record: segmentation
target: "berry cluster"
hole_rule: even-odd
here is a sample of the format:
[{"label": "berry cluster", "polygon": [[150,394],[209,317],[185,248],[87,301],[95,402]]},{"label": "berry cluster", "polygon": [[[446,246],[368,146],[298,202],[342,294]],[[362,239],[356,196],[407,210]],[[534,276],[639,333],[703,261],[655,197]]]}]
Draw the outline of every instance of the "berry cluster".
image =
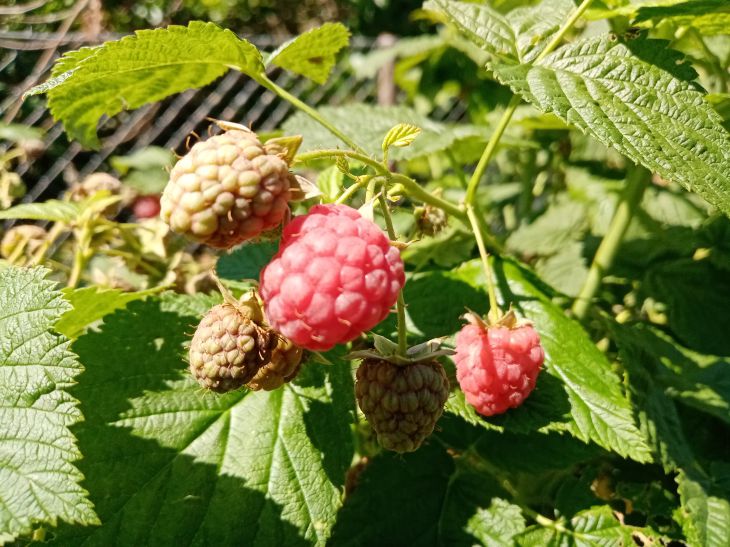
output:
[{"label": "berry cluster", "polygon": [[[314,205],[307,214],[295,217],[282,228],[278,252],[260,273],[259,298],[253,294],[236,301],[223,287],[225,302],[212,308],[201,321],[193,337],[189,352],[190,372],[203,387],[221,393],[245,387],[254,390],[273,390],[294,378],[300,369],[304,350],[323,351],[358,338],[388,316],[405,282],[404,266],[399,251],[379,227],[349,206],[336,204]],[[287,215],[295,186],[288,167],[302,139],[292,137],[261,143],[253,132],[239,125],[219,123],[225,133],[196,144],[175,166],[161,200],[161,216],[174,230],[196,241],[226,249],[280,227]],[[449,381],[437,356],[454,353],[425,343],[403,353],[391,342],[375,336],[376,349],[353,352],[352,358],[363,358],[356,375],[356,398],[383,448],[400,452],[414,451],[431,434],[449,396]],[[518,323],[511,312],[498,321],[487,323],[473,315],[456,337],[457,378],[468,402],[487,417],[520,405],[533,389],[544,358],[538,335],[528,323]],[[418,213],[422,233],[434,233],[446,223],[442,212],[427,207]]]}]

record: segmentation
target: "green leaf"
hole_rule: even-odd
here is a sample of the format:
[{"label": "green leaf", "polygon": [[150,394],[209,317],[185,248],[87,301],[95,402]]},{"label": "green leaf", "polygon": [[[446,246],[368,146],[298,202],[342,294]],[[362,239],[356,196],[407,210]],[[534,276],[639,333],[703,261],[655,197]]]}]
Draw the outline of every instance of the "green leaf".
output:
[{"label": "green leaf", "polygon": [[656,23],[665,21],[678,27],[683,26],[691,26],[702,31],[702,35],[730,34],[730,7],[726,0],[664,0],[644,5],[636,6],[634,12],[636,24],[653,19]]},{"label": "green leaf", "polygon": [[58,222],[70,223],[76,220],[81,211],[79,204],[52,199],[45,202],[39,203],[30,203],[17,205],[6,210],[0,211],[0,219],[17,219],[44,220]]},{"label": "green leaf", "polygon": [[96,286],[92,286],[79,289],[64,289],[63,292],[68,302],[72,305],[72,309],[64,313],[54,327],[58,332],[71,339],[77,338],[86,328],[107,315],[119,309],[123,308],[130,302],[148,297],[159,292],[157,288],[143,291],[131,292],[123,292],[117,289],[107,289]]},{"label": "green leaf", "polygon": [[217,274],[223,279],[227,279],[236,281],[249,280],[258,280],[261,269],[271,260],[278,250],[279,245],[279,241],[264,241],[262,242],[245,244],[222,256],[218,260],[216,268]]},{"label": "green leaf", "polygon": [[730,306],[730,280],[727,273],[716,267],[708,260],[683,259],[674,261],[665,261],[654,264],[646,273],[641,288],[641,295],[653,299],[666,305],[666,313],[669,325],[679,340],[691,348],[706,353],[726,356],[730,356],[730,339],[727,335],[726,323],[728,310]]},{"label": "green leaf", "polygon": [[[580,439],[593,442],[619,454],[642,462],[651,460],[650,451],[643,436],[635,425],[630,404],[622,392],[620,379],[612,370],[604,354],[595,346],[579,323],[567,317],[561,309],[551,302],[549,297],[530,275],[512,261],[493,261],[501,306],[512,305],[518,315],[531,321],[539,334],[546,354],[545,370],[538,379],[536,390],[521,408],[508,412],[503,419],[508,420],[511,414],[526,407],[543,386],[547,390],[544,411],[553,421],[556,411],[549,408],[564,409],[570,419],[559,425]],[[484,292],[485,282],[479,261],[470,261],[453,273],[457,277]],[[541,427],[547,430],[555,427],[552,423]],[[539,424],[538,414],[529,421]],[[557,378],[562,394],[553,384]],[[463,304],[471,307],[470,301]]]},{"label": "green leaf", "polygon": [[[661,56],[668,60],[672,55],[664,42],[652,40],[636,40],[625,43],[605,36],[580,40],[562,47],[549,55],[537,65],[494,65],[494,71],[498,78],[541,110],[554,113],[566,122],[583,130],[604,144],[613,147],[632,160],[645,166],[668,180],[678,182],[688,190],[696,192],[725,213],[730,215],[730,136],[721,125],[721,119],[692,84],[676,77],[664,66],[655,66]],[[672,70],[684,69],[682,65],[675,65]]]},{"label": "green leaf", "polygon": [[26,140],[41,139],[44,133],[42,129],[21,124],[14,124],[0,123],[0,140],[5,140],[18,143]]},{"label": "green leaf", "polygon": [[318,175],[316,181],[317,186],[322,193],[322,198],[324,202],[329,203],[334,202],[340,194],[344,186],[345,176],[341,170],[335,164],[321,171]]},{"label": "green leaf", "polygon": [[490,506],[485,509],[480,508],[467,522],[466,530],[484,545],[502,546],[509,547],[513,545],[513,537],[525,530],[525,520],[519,507],[511,504],[501,498],[494,498]]},{"label": "green leaf", "polygon": [[125,156],[111,156],[110,161],[111,166],[122,175],[126,175],[131,170],[139,170],[143,171],[156,170],[163,170],[167,167],[171,167],[175,161],[175,156],[171,150],[156,146],[149,146]]},{"label": "green leaf", "polygon": [[268,545],[325,544],[339,507],[344,478],[353,456],[351,432],[353,396],[350,368],[331,353],[326,356],[335,366],[305,363],[297,381],[273,392],[233,392],[225,395],[205,394],[187,372],[182,347],[209,304],[209,299],[166,296],[135,302],[105,318],[102,328],[79,337],[74,346],[87,367],[75,391],[87,420],[75,428],[84,457],[82,464],[87,486],[103,524],[93,528],[68,527],[58,531],[58,544],[115,544],[121,536],[127,544]]},{"label": "green leaf", "polygon": [[656,533],[648,529],[622,525],[614,515],[611,507],[606,505],[595,507],[581,512],[572,517],[569,522],[553,527],[537,525],[531,527],[515,538],[516,545],[527,547],[551,545],[569,547],[592,547],[596,545],[622,547],[635,544],[632,534],[641,533],[645,538],[660,539]]},{"label": "green leaf", "polygon": [[[473,545],[488,533],[503,537],[519,526],[514,507],[502,501],[506,494],[491,477],[464,466],[459,466],[439,444],[431,443],[423,446],[415,453],[404,455],[382,454],[369,463],[360,475],[354,492],[348,496],[338,516],[331,543],[335,547],[380,545],[386,537],[388,545],[430,546],[435,545]],[[475,516],[480,508],[487,508],[510,522],[499,523],[494,530],[487,521],[465,528],[465,521]]]},{"label": "green leaf", "polygon": [[[435,122],[411,109],[403,106],[377,106],[362,104],[354,104],[343,106],[325,106],[317,109],[319,113],[345,133],[353,136],[356,142],[364,148],[370,155],[377,156],[382,150],[383,137],[396,123],[405,123],[422,128],[422,132],[417,140],[410,146],[392,151],[392,159],[410,159],[440,152],[468,139],[478,138],[485,143],[490,133],[488,128],[468,125],[451,125]],[[300,153],[325,148],[344,148],[345,144],[304,113],[299,112],[288,118],[281,128],[288,134],[301,134],[304,138]],[[503,144],[510,145],[509,139],[505,139]]]},{"label": "green leaf", "polygon": [[517,38],[508,20],[515,12],[505,17],[483,6],[440,0],[433,0],[425,5],[440,12],[466,36],[495,57],[490,66],[496,78],[542,111],[552,113],[663,177],[696,192],[726,214],[730,214],[730,135],[723,128],[721,119],[691,82],[697,75],[688,63],[683,63],[679,53],[668,49],[666,41],[639,39],[624,41],[612,35],[581,39],[561,47],[537,62],[535,53],[521,57],[518,52]]},{"label": "green leaf", "polygon": [[439,14],[450,24],[457,26],[466,37],[482,49],[495,57],[513,61],[518,58],[515,33],[508,20],[501,14],[486,5],[445,0],[427,0],[423,5],[424,9],[431,10]]},{"label": "green leaf", "polygon": [[680,472],[677,478],[678,488],[682,505],[681,510],[683,516],[682,525],[690,545],[700,545],[708,547],[725,547],[730,537],[730,492],[726,487],[722,489],[721,484],[727,485],[730,480],[730,464],[716,462],[710,468],[711,472],[708,476],[695,472]]},{"label": "green leaf", "polygon": [[342,49],[348,46],[350,33],[346,27],[340,23],[326,23],[321,26],[308,31],[294,38],[281,46],[273,52],[267,62],[304,76],[320,84],[324,84],[327,80],[336,61],[336,54]]},{"label": "green leaf", "polygon": [[411,145],[416,138],[421,132],[421,128],[410,124],[401,123],[391,128],[385,136],[381,146],[384,153],[391,147],[395,147],[402,148]]},{"label": "green leaf", "polygon": [[264,70],[261,55],[252,44],[213,24],[193,21],[187,27],[173,26],[162,29],[137,31],[134,35],[93,48],[65,55],[58,62],[65,72],[59,74],[55,70],[53,79],[29,91],[26,95],[48,93],[49,107],[55,119],[62,121],[70,137],[95,148],[99,143],[96,133],[97,122],[104,115],[111,117],[126,109],[133,109],[187,89],[205,86],[233,68],[255,78],[260,78]]},{"label": "green leaf", "polygon": [[77,401],[67,392],[83,368],[69,348],[69,340],[52,332],[53,325],[70,306],[54,288],[55,283],[45,279],[48,270],[11,268],[0,270],[0,384],[0,421],[3,425],[3,433],[0,439],[0,482],[3,486],[0,507],[0,530],[5,537],[29,534],[37,523],[56,525],[58,519],[86,525],[98,523],[93,507],[80,483],[83,477],[73,463],[82,457],[70,427],[84,420]]}]

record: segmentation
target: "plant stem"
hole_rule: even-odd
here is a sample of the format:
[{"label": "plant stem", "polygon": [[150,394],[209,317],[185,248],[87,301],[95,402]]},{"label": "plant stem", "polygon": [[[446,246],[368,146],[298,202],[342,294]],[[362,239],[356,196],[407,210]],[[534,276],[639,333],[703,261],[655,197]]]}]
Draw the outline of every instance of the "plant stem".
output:
[{"label": "plant stem", "polygon": [[335,201],[336,204],[341,204],[346,202],[366,183],[366,179],[364,177],[359,179],[354,183],[343,191],[339,197]]},{"label": "plant stem", "polygon": [[591,4],[592,0],[583,0],[583,1],[554,36],[542,52],[538,56],[535,60],[534,64],[538,63],[542,60],[558,46],[564,37],[566,33],[570,30]]},{"label": "plant stem", "polygon": [[391,172],[379,162],[366,154],[361,152],[336,149],[323,149],[299,154],[295,157],[295,161],[304,163],[319,159],[335,157],[345,157],[353,159],[367,165],[375,170],[380,174],[388,174]]},{"label": "plant stem", "polygon": [[640,202],[650,178],[649,172],[640,167],[636,167],[630,173],[625,190],[619,202],[606,234],[598,247],[587,276],[582,288],[572,307],[572,312],[576,318],[583,319],[586,315],[592,300],[600,287],[603,275],[610,269],[623,237]]},{"label": "plant stem", "polygon": [[[401,289],[398,294],[396,306],[397,310],[398,349],[398,354],[402,356],[406,356],[407,346],[407,330],[405,316],[405,301],[403,295],[403,290]],[[386,197],[386,189],[384,184],[383,190],[379,194],[379,202],[381,207],[387,230],[390,239],[395,241],[396,236],[389,208]]]},{"label": "plant stem", "polygon": [[317,111],[281,87],[264,75],[258,79],[259,83],[311,117],[337,137],[352,149],[362,154],[366,154],[365,150],[358,145],[351,139],[343,133],[327,120]]},{"label": "plant stem", "polygon": [[514,94],[493,132],[468,183],[465,199],[465,204],[471,204],[474,202],[478,185],[485,171],[495,152],[500,140],[521,100],[519,95]]},{"label": "plant stem", "polygon": [[[493,132],[468,183],[465,198],[465,204],[467,215],[477,242],[487,283],[490,303],[490,319],[497,320],[501,317],[501,311],[497,305],[492,273],[488,261],[488,257],[482,236],[484,226],[480,222],[475,202],[478,185],[495,153],[500,140],[521,101],[521,96],[514,94]],[[562,39],[582,15],[589,6],[592,0],[584,0],[581,4],[573,13],[535,60],[534,64],[538,63],[559,45]]]},{"label": "plant stem", "polygon": [[476,214],[474,207],[470,204],[466,204],[466,208],[468,217],[471,224],[474,228],[474,234],[481,259],[486,279],[490,305],[489,316],[495,322],[501,318],[501,311],[497,303],[496,294],[491,268],[488,262],[488,256]]}]

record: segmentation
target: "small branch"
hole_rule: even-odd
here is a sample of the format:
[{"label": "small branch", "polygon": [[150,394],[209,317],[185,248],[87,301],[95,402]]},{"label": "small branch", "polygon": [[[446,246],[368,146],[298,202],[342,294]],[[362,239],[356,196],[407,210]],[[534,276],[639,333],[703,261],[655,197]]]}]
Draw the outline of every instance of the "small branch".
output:
[{"label": "small branch", "polygon": [[[407,330],[405,318],[405,301],[403,295],[403,289],[399,291],[396,305],[397,309],[398,350],[398,354],[402,356],[406,356],[407,346]],[[393,224],[392,219],[385,195],[387,190],[384,183],[383,189],[379,194],[379,201],[385,221],[388,234],[391,240],[395,241],[396,235]]]},{"label": "small branch", "polygon": [[514,95],[510,101],[502,116],[492,134],[469,181],[466,192],[465,203],[470,204],[474,202],[478,185],[489,163],[493,157],[500,140],[521,100],[520,95]]},{"label": "small branch", "polygon": [[472,226],[477,245],[480,255],[485,275],[490,305],[489,318],[495,322],[501,318],[502,314],[497,302],[495,286],[492,274],[491,268],[488,261],[488,254],[485,247],[476,213],[472,204],[467,204],[467,215]]},{"label": "small branch", "polygon": [[595,255],[584,284],[572,307],[572,312],[576,318],[581,319],[585,317],[593,299],[600,287],[604,275],[611,267],[616,254],[623,238],[636,210],[640,203],[646,187],[650,179],[650,173],[641,167],[635,167],[630,173],[624,193],[619,202],[606,234],[600,244]]},{"label": "small branch", "polygon": [[365,150],[358,145],[351,139],[343,133],[327,120],[317,111],[281,87],[264,75],[256,79],[259,83],[309,116],[328,130],[348,146],[361,154],[366,155]]}]

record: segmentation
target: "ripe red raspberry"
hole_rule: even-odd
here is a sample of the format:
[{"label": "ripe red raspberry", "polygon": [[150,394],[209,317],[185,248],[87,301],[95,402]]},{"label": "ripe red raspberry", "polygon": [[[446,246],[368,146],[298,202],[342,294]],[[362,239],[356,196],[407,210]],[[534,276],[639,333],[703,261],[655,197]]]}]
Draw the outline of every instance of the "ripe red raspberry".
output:
[{"label": "ripe red raspberry", "polygon": [[489,326],[478,324],[466,324],[456,336],[456,352],[454,359],[457,369],[457,378],[468,402],[482,415],[489,416],[502,413],[509,409],[520,406],[533,389],[544,358],[544,353],[538,334],[530,324],[513,328],[497,325]]},{"label": "ripe red raspberry", "polygon": [[160,197],[155,195],[145,195],[136,198],[132,206],[132,208],[134,215],[137,219],[155,218],[160,212]]},{"label": "ripe red raspberry", "polygon": [[260,290],[268,320],[272,327],[300,346],[315,351],[327,350],[339,343],[348,342],[376,325],[387,316],[405,282],[404,267],[398,249],[391,246],[389,240],[377,225],[361,216],[356,210],[344,205],[327,204],[314,206],[308,214],[293,219],[284,229],[279,251],[261,273]]}]

